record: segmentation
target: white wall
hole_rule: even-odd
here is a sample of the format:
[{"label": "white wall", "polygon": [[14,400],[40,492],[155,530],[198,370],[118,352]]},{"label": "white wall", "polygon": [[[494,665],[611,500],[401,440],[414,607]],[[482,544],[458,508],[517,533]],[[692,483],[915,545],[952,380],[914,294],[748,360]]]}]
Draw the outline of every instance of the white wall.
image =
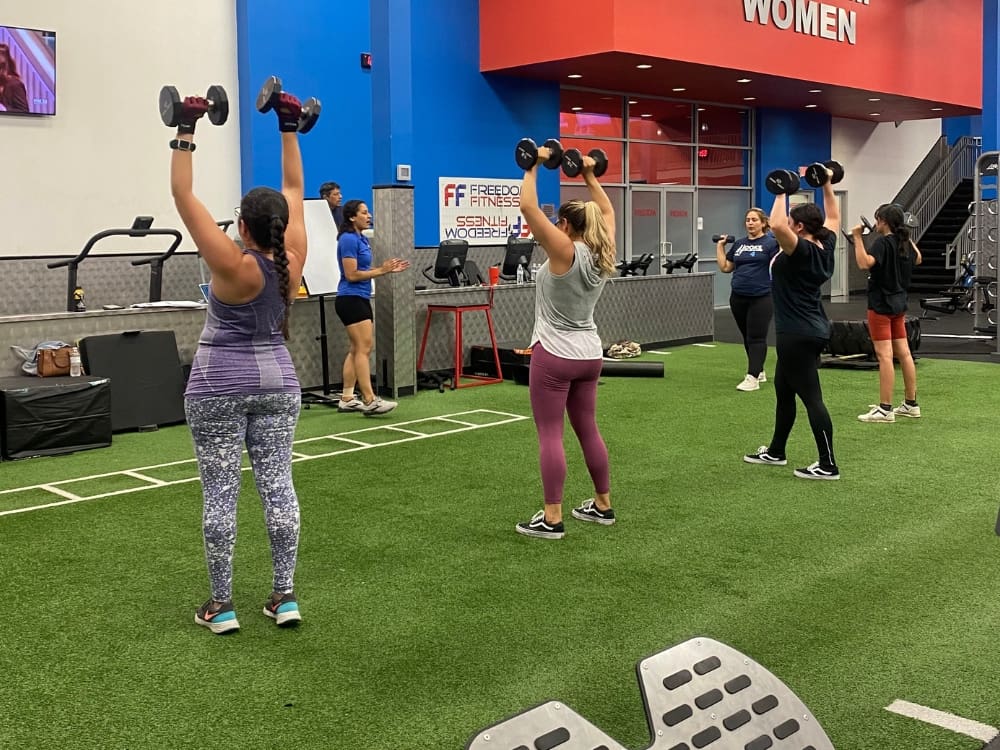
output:
[{"label": "white wall", "polygon": [[834,117],[832,122],[831,155],[845,166],[845,178],[836,188],[847,191],[847,214],[843,219],[843,226],[848,229],[859,223],[862,213],[872,222],[874,211],[880,204],[891,201],[941,135],[941,119],[935,119],[905,122],[898,127],[891,123],[875,123]]},{"label": "white wall", "polygon": [[[181,95],[203,95],[210,84],[223,84],[232,103],[229,121],[221,128],[199,121],[195,162],[195,192],[218,219],[231,218],[240,198],[240,180],[235,0],[173,0],[161,3],[138,0],[5,0],[0,6],[0,24],[56,31],[57,113],[54,117],[0,117],[0,257],[32,255],[69,255],[79,252],[90,235],[107,228],[129,227],[136,214],[155,216],[154,227],[183,228],[173,208],[168,182],[171,130],[162,124],[158,110],[158,93],[164,84],[176,85]],[[160,248],[110,240],[101,243],[97,252],[155,251]],[[194,250],[189,241],[181,249]]]}]

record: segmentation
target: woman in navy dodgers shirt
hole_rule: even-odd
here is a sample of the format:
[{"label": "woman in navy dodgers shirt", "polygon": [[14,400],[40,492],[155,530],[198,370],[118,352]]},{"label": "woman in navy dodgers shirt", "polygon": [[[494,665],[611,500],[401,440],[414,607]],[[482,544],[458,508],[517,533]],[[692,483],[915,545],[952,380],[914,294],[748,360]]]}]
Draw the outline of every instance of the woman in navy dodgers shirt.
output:
[{"label": "woman in navy dodgers shirt", "polygon": [[[409,262],[398,258],[390,258],[376,268],[372,268],[372,254],[368,238],[362,233],[371,226],[371,217],[367,205],[359,200],[350,200],[343,206],[344,219],[339,228],[337,259],[340,275],[335,302],[335,311],[347,330],[349,341],[349,350],[343,365],[343,386],[338,408],[339,412],[360,412],[368,416],[387,413],[397,406],[396,402],[378,398],[372,389],[369,362],[373,343],[372,278],[405,270],[410,266]],[[354,393],[355,386],[361,392],[360,400]]]},{"label": "woman in navy dodgers shirt", "polygon": [[717,263],[721,272],[733,274],[731,285],[730,308],[742,335],[748,360],[746,377],[736,386],[739,391],[755,391],[766,379],[764,368],[767,351],[767,336],[773,313],[771,293],[770,264],[779,251],[777,240],[770,234],[767,214],[760,207],[748,210],[745,219],[747,236],[736,240],[729,251],[725,253],[726,235],[717,243]]}]

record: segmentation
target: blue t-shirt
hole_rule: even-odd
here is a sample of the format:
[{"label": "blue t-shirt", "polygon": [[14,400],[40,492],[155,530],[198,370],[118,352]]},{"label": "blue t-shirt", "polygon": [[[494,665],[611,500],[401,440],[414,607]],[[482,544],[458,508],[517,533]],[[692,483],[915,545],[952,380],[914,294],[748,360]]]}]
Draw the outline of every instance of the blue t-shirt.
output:
[{"label": "blue t-shirt", "polygon": [[834,249],[838,238],[830,231],[820,245],[800,237],[791,256],[781,251],[776,257],[771,267],[775,328],[776,334],[794,334],[826,339],[830,337],[831,325],[821,302],[821,286],[832,277],[834,269]]},{"label": "blue t-shirt", "polygon": [[363,235],[353,232],[344,232],[338,237],[337,259],[340,275],[340,279],[337,289],[337,295],[350,296],[357,296],[370,299],[372,294],[372,283],[370,279],[352,282],[344,275],[343,258],[347,257],[356,259],[358,271],[370,271],[372,266],[372,255],[368,239]]},{"label": "blue t-shirt", "polygon": [[772,234],[767,233],[762,236],[752,240],[747,237],[736,240],[725,256],[734,266],[731,285],[732,292],[743,296],[754,297],[765,296],[771,294],[770,265],[771,261],[780,250],[778,243]]}]

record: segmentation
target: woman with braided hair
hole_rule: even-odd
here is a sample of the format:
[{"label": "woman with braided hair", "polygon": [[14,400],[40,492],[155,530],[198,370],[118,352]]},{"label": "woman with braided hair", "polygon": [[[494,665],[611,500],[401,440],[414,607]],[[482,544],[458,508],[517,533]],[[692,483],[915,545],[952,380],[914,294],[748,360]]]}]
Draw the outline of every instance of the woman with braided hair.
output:
[{"label": "woman with braided hair", "polygon": [[[922,263],[922,256],[910,236],[902,207],[895,204],[884,204],[875,211],[875,231],[878,236],[867,250],[864,245],[861,225],[852,228],[855,259],[859,269],[869,271],[867,323],[879,366],[879,403],[872,406],[869,412],[857,416],[861,422],[894,422],[896,415],[914,418],[920,418],[920,408],[916,399],[916,371],[906,333],[905,314],[907,307],[907,298],[913,267]],[[899,360],[904,382],[904,402],[894,410],[892,403],[895,378],[894,359]]]},{"label": "woman with braided hair", "polygon": [[301,108],[296,98],[284,93],[278,107],[282,149],[282,190],[255,187],[242,198],[237,216],[242,248],[220,230],[213,216],[193,193],[192,161],[194,124],[209,107],[204,98],[186,98],[176,140],[172,140],[171,187],[176,209],[211,273],[206,322],[199,340],[185,394],[185,413],[191,430],[202,484],[204,544],[212,595],[196,612],[194,622],[220,635],[240,629],[232,603],[232,576],[242,452],[245,443],[264,510],[273,564],[273,587],[262,612],[281,626],[296,625],[301,619],[293,589],[299,533],[299,508],[291,473],[293,439],[300,408],[301,390],[286,343],[291,300],[300,285],[307,248],[303,206],[304,182],[297,132],[286,132],[286,123],[296,123]]}]

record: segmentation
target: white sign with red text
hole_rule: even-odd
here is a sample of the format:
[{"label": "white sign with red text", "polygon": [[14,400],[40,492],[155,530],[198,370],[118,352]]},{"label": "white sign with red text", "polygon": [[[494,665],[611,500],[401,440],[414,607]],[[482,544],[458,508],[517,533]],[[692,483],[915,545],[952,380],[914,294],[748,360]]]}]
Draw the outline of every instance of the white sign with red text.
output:
[{"label": "white sign with red text", "polygon": [[464,239],[471,245],[504,245],[510,235],[530,237],[530,231],[519,210],[521,180],[504,179],[439,177],[439,201],[440,239]]}]

